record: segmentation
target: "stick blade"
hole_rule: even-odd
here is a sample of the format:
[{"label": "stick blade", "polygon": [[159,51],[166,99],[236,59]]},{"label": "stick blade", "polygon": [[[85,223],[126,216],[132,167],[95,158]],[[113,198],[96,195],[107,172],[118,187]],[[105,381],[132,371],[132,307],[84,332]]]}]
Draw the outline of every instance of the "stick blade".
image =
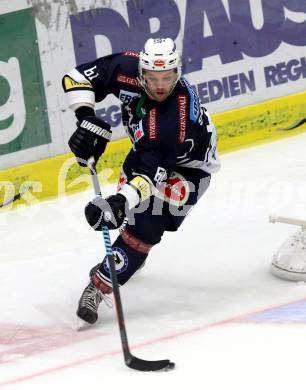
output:
[{"label": "stick blade", "polygon": [[161,360],[153,361],[143,360],[138,358],[134,356],[132,356],[127,360],[125,361],[126,365],[130,368],[140,371],[166,371],[171,370],[175,368],[175,363],[174,363],[169,360]]},{"label": "stick blade", "polygon": [[306,122],[306,118],[304,118],[300,120],[291,125],[292,126],[282,128],[278,128],[278,130],[286,131],[295,129],[300,126]]}]

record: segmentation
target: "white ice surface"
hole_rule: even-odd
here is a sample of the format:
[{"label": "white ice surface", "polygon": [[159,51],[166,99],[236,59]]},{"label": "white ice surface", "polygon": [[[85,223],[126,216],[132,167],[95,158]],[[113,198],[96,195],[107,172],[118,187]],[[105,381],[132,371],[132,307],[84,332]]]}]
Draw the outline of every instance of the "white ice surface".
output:
[{"label": "white ice surface", "polygon": [[[153,248],[144,270],[121,289],[127,329],[131,351],[138,357],[150,360],[168,358],[176,363],[176,369],[170,372],[156,373],[144,373],[131,370],[123,364],[120,341],[114,309],[101,306],[99,322],[90,329],[79,332],[73,330],[76,325],[75,311],[79,297],[87,282],[89,269],[103,258],[104,252],[101,235],[91,230],[84,220],[83,207],[92,196],[91,190],[72,196],[0,214],[0,388],[28,390],[66,388],[81,390],[88,389],[185,389],[191,386],[197,389],[218,390],[305,389],[306,324],[258,324],[235,321],[236,317],[306,298],[306,285],[277,280],[269,272],[271,257],[288,235],[295,231],[297,227],[281,224],[269,224],[268,217],[271,213],[306,219],[306,134],[221,156],[222,170],[213,177],[211,187],[177,232],[165,234],[162,244]],[[103,190],[106,195],[114,191],[114,185]]]}]

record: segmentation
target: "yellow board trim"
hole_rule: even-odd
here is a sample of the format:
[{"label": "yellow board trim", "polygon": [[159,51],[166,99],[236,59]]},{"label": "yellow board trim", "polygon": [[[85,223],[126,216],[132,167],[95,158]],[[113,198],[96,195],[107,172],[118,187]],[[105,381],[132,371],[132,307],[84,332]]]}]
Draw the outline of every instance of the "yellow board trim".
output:
[{"label": "yellow board trim", "polygon": [[305,124],[294,130],[290,131],[283,131],[278,128],[284,128],[289,126],[301,119],[306,117],[306,92],[296,94],[287,96],[225,112],[216,115],[212,115],[213,120],[217,128],[218,142],[218,147],[220,152],[232,151],[244,147],[281,139],[295,135],[306,130]]},{"label": "yellow board trim", "polygon": [[[30,184],[30,193],[38,200],[45,200],[64,195],[75,193],[90,188],[91,182],[88,172],[88,168],[81,168],[76,162],[72,153],[69,153],[38,161],[7,169],[0,171],[0,203],[9,198],[23,189],[25,185]],[[107,146],[105,152],[97,164],[97,169],[102,186],[103,185],[117,181],[121,171],[122,164],[127,154],[131,147],[131,143],[129,139],[123,139],[110,142]],[[13,205],[7,206],[0,210],[6,210],[11,209],[21,204],[31,204],[31,199],[24,198],[14,202]]]},{"label": "yellow board trim", "polygon": [[[299,120],[306,117],[306,91],[257,104],[211,116],[217,128],[218,138],[218,148],[220,152],[228,152],[244,147],[275,140],[286,138],[306,131],[306,123],[293,131],[282,131],[277,128],[286,127]],[[32,182],[31,194],[39,200],[43,200],[77,192],[89,188],[90,184],[90,179],[87,168],[81,168],[75,161],[72,154],[66,154],[0,171],[0,203],[11,196],[13,190],[13,195],[19,191],[25,183]],[[131,146],[129,139],[123,139],[109,143],[97,166],[102,184],[113,183],[118,180],[122,164]],[[21,204],[31,204],[31,199],[25,198],[17,201],[13,205],[5,207],[1,210],[11,209]]]}]

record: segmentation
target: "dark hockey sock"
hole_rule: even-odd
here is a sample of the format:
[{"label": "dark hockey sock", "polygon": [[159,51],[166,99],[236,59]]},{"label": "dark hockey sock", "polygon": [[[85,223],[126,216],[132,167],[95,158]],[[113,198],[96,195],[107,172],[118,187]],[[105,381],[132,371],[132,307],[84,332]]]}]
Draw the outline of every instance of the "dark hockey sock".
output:
[{"label": "dark hockey sock", "polygon": [[[147,245],[138,240],[134,237],[130,238],[132,237],[127,233],[123,233],[123,237],[120,235],[113,244],[112,248],[115,258],[117,277],[119,285],[121,286],[126,283],[141,266],[144,262],[148,254],[149,249],[148,249],[140,244]],[[104,279],[111,284],[111,279],[106,256],[100,265],[98,270],[102,277]],[[134,240],[130,243],[129,239]],[[135,241],[137,243],[134,245]],[[150,245],[147,247],[151,247]]]}]

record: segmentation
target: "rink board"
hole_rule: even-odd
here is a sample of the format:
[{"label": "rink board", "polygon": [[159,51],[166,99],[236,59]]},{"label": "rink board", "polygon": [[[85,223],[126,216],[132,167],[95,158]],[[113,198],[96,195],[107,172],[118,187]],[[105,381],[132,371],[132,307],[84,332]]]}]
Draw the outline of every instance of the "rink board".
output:
[{"label": "rink board", "polygon": [[[294,135],[306,130],[306,123],[290,131],[280,130],[306,117],[306,93],[298,93],[261,103],[214,115],[213,119],[218,131],[218,146],[221,153],[235,150],[241,148]],[[72,154],[65,154],[0,171],[0,196],[1,202],[10,197],[29,184],[32,189],[25,194],[23,198],[5,209],[9,209],[19,204],[30,204],[38,201],[55,197],[68,193],[73,193],[89,188],[89,178],[87,169],[78,167],[73,158]],[[112,183],[118,180],[121,165],[131,145],[129,139],[122,139],[111,142],[108,146],[98,165],[98,169],[102,183]]]}]

